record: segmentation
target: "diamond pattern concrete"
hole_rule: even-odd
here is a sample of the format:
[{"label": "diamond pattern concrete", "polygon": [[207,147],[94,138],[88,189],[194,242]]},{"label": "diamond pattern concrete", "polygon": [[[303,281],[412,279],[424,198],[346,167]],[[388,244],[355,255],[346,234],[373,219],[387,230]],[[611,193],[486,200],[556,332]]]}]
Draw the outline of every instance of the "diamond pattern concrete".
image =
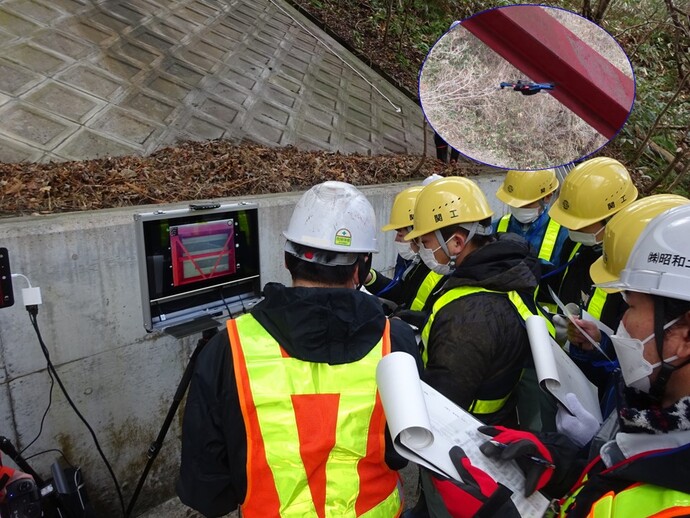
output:
[{"label": "diamond pattern concrete", "polygon": [[10,136],[14,135],[26,143],[43,148],[51,148],[50,144],[56,145],[63,141],[68,133],[74,132],[76,127],[68,122],[49,115],[28,105],[17,103],[9,103],[0,112],[0,120],[2,120],[2,131]]},{"label": "diamond pattern concrete", "polygon": [[[285,4],[278,8],[271,0],[227,0],[223,3],[207,0],[8,0],[0,5],[0,161],[80,159],[116,154],[148,153],[181,139],[251,139],[270,145],[298,145],[313,149],[371,154],[389,152],[422,152],[423,116],[418,106],[392,87]],[[328,48],[301,27],[305,26],[327,44]],[[429,152],[433,152],[432,138],[428,138]],[[402,110],[398,114],[391,103]]]}]

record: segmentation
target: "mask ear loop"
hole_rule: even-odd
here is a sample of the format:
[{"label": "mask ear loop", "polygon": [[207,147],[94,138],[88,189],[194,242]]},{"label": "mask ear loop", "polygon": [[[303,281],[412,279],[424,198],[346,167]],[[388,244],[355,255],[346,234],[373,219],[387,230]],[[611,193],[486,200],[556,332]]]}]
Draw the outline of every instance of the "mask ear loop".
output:
[{"label": "mask ear loop", "polygon": [[666,386],[673,372],[682,367],[690,363],[690,359],[677,366],[671,365],[664,360],[663,353],[664,334],[667,329],[665,321],[666,321],[665,301],[662,297],[654,296],[654,333],[656,349],[660,359],[661,364],[659,373],[650,388],[650,394],[656,401],[660,401],[664,394]]}]

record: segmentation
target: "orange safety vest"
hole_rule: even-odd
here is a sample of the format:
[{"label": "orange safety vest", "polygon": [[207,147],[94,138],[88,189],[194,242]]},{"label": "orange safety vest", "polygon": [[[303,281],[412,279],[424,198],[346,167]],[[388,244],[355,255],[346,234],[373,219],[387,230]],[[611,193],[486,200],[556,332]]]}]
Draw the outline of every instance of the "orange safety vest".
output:
[{"label": "orange safety vest", "polygon": [[250,313],[227,322],[239,398],[247,435],[247,493],[240,509],[244,518],[304,517],[325,518],[355,517],[390,518],[399,516],[403,506],[397,487],[398,475],[385,464],[385,418],[376,383],[375,371],[379,360],[390,351],[390,331],[388,320],[381,340],[364,358],[352,363],[335,365],[304,361],[291,357]]}]

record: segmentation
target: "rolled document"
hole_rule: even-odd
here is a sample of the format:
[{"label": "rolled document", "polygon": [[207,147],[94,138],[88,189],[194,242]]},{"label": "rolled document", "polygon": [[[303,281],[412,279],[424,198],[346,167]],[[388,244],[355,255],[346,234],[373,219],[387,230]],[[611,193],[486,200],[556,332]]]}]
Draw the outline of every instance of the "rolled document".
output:
[{"label": "rolled document", "polygon": [[[377,385],[382,386],[389,386],[395,383],[396,387],[394,391],[380,390],[381,399],[388,422],[389,429],[393,438],[399,435],[402,441],[409,446],[415,448],[424,448],[433,444],[433,435],[431,431],[431,425],[426,407],[415,360],[411,355],[404,352],[392,352],[384,357],[379,363],[377,369]],[[400,384],[395,382],[401,379],[409,380],[409,383]]]}]

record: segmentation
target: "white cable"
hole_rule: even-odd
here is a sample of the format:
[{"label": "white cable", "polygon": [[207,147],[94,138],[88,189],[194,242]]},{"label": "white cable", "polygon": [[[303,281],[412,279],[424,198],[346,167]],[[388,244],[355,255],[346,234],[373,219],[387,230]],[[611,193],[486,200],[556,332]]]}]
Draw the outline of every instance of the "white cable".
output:
[{"label": "white cable", "polygon": [[18,273],[12,273],[11,276],[12,278],[16,278],[20,277],[25,279],[28,284],[29,288],[33,287],[32,286],[30,281],[25,275]]},{"label": "white cable", "polygon": [[395,109],[396,113],[400,113],[402,111],[400,107],[396,106],[387,96],[351,65],[346,61],[317,36],[310,31],[293,16],[281,6],[277,4],[274,0],[269,0],[273,5],[279,9],[290,18],[306,32],[323,45],[326,49],[354,72],[370,86],[390,104]]}]

